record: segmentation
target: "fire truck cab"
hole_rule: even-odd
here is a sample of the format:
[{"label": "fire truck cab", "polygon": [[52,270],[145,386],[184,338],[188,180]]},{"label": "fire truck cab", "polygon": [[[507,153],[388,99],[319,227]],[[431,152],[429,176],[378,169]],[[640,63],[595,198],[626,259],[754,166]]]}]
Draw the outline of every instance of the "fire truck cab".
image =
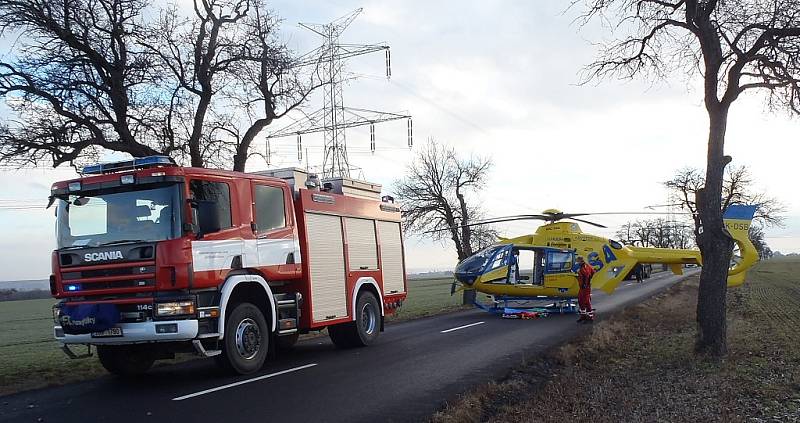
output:
[{"label": "fire truck cab", "polygon": [[169,157],[156,156],[84,168],[83,177],[53,184],[49,201],[56,206],[57,249],[53,252],[50,290],[61,301],[54,306],[54,335],[70,358],[81,357],[69,347],[81,344],[95,347],[101,364],[113,374],[130,375],[145,372],[156,359],[171,358],[178,352],[191,352],[216,359],[219,364],[241,375],[259,370],[270,352],[291,347],[300,334],[326,328],[336,347],[366,346],[374,342],[383,327],[384,317],[396,311],[406,298],[406,278],[399,208],[390,197],[380,198],[380,186],[346,178],[322,181],[298,169],[273,170],[257,174],[176,166]]}]

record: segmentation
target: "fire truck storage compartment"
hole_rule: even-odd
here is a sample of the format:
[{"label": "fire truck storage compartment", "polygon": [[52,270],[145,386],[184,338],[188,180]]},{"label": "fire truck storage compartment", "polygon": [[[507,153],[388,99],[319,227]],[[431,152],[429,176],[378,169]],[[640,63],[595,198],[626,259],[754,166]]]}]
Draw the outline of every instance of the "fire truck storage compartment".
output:
[{"label": "fire truck storage compartment", "polygon": [[383,289],[385,294],[400,293],[404,292],[404,273],[402,243],[401,237],[400,224],[397,222],[377,221],[378,233],[380,244],[380,250],[382,270]]},{"label": "fire truck storage compartment", "polygon": [[347,315],[345,284],[344,249],[341,217],[314,213],[308,213],[306,217],[307,237],[309,256],[311,299],[313,309],[312,320],[318,322],[343,317]]},{"label": "fire truck storage compartment", "polygon": [[349,260],[349,270],[378,270],[378,264],[375,225],[374,220],[346,217],[345,223]]}]

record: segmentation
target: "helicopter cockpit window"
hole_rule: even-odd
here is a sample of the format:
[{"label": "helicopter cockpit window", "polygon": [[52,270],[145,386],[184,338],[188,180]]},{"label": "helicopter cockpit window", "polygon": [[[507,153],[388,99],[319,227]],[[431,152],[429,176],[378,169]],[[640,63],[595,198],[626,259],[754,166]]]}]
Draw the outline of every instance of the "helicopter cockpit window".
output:
[{"label": "helicopter cockpit window", "polygon": [[508,258],[510,250],[504,249],[497,253],[492,261],[491,265],[488,267],[487,271],[492,270],[508,265]]},{"label": "helicopter cockpit window", "polygon": [[494,258],[496,252],[501,249],[505,248],[505,246],[500,246],[497,245],[488,247],[469,257],[456,266],[456,273],[477,275],[482,272],[487,265],[488,262]]}]

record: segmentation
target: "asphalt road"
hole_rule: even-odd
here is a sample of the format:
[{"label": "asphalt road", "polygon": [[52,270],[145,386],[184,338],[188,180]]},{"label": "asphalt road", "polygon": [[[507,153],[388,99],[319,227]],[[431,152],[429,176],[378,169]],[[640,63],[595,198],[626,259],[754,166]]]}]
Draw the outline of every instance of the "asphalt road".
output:
[{"label": "asphalt road", "polygon": [[[556,315],[536,320],[507,320],[478,309],[389,325],[374,346],[351,350],[336,350],[326,336],[299,342],[293,352],[269,361],[258,375],[231,377],[217,370],[212,360],[201,360],[153,369],[144,380],[134,382],[118,380],[109,376],[90,381],[0,397],[0,421],[27,422],[114,422],[181,421],[225,423],[242,422],[296,421],[303,422],[418,421],[425,419],[459,394],[478,384],[503,377],[514,366],[588,329],[575,323],[575,315]],[[606,313],[640,301],[681,279],[666,272],[654,276],[642,284],[625,282],[612,296],[595,293],[592,300],[600,318]]]}]

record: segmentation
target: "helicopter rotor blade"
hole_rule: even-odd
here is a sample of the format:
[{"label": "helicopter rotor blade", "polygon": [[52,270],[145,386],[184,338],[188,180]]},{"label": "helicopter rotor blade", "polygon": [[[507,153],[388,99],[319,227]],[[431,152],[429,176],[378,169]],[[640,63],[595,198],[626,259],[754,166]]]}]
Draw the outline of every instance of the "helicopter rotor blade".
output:
[{"label": "helicopter rotor blade", "polygon": [[422,233],[432,233],[445,231],[453,229],[460,229],[460,228],[477,226],[503,222],[523,220],[543,220],[547,221],[552,219],[548,216],[542,215],[516,215],[510,216],[486,219],[481,221],[450,227],[431,230]]},{"label": "helicopter rotor blade", "polygon": [[607,226],[585,220],[575,218],[579,216],[602,215],[666,215],[670,214],[677,215],[691,215],[691,212],[675,212],[671,213],[654,211],[650,212],[608,212],[586,213],[560,213],[513,215],[487,219],[462,225],[431,230],[422,233],[433,233],[462,228],[498,223],[523,220],[539,220],[553,222],[564,219],[569,219],[592,225],[601,228],[607,228]]},{"label": "helicopter rotor blade", "polygon": [[570,219],[574,217],[591,215],[593,213],[560,213],[554,214],[556,213],[547,215],[551,217],[551,218],[555,220],[566,219]]},{"label": "helicopter rotor blade", "polygon": [[690,215],[693,213],[684,211],[680,212],[671,212],[673,213],[666,212],[662,212],[654,211],[648,212],[602,212],[588,213],[572,214],[573,216],[590,215],[671,215]]}]

